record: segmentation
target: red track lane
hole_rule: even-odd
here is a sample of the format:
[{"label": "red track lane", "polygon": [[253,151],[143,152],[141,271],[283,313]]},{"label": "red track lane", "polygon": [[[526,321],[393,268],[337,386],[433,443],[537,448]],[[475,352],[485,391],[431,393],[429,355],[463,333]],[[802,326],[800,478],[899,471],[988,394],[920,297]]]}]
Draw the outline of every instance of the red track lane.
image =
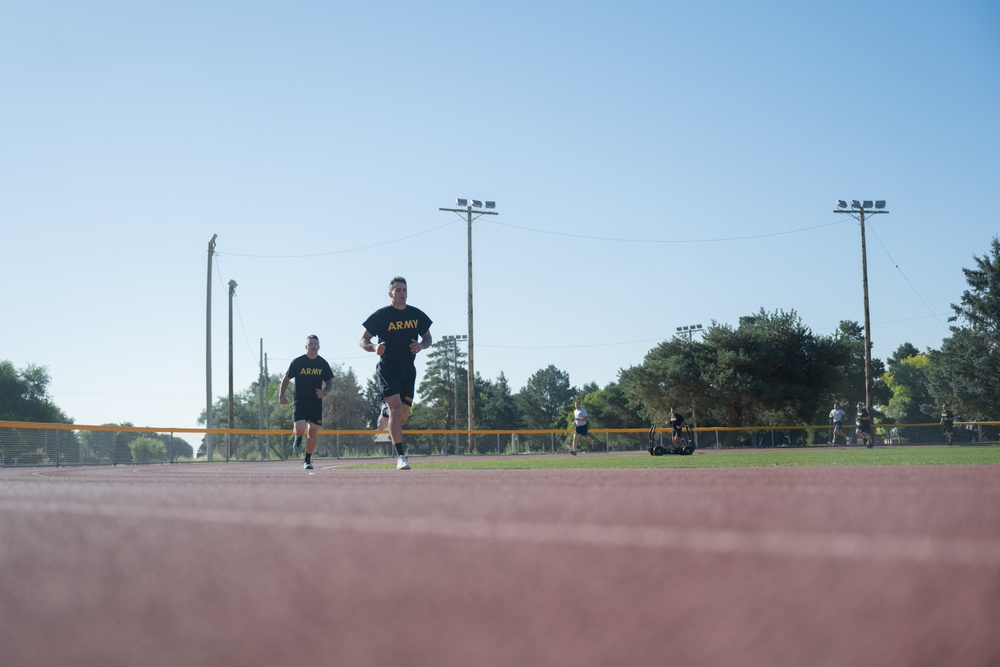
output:
[{"label": "red track lane", "polygon": [[220,464],[99,468],[0,469],[0,661],[5,667],[290,665],[527,666],[679,665],[804,666],[1000,665],[1000,466],[936,467],[486,471],[425,471],[414,458],[412,471],[350,471],[322,461],[311,476],[296,463]]}]

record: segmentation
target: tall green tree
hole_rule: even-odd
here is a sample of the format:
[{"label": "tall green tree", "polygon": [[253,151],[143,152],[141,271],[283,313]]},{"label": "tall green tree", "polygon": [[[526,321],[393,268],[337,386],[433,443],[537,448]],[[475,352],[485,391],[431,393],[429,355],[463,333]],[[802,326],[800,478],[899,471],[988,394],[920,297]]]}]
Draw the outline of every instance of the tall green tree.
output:
[{"label": "tall green tree", "polygon": [[478,398],[477,409],[479,424],[479,428],[490,430],[513,430],[521,426],[523,417],[515,397],[512,392],[505,374],[501,372],[496,381],[484,381],[482,392]]},{"label": "tall green tree", "polygon": [[[0,420],[45,423],[72,423],[49,395],[48,389],[50,378],[45,367],[32,364],[19,370],[9,360],[0,360]],[[71,463],[80,461],[81,449],[76,434],[71,431],[47,431],[14,429],[0,432],[0,458],[5,463],[16,464],[36,464],[58,461]]]},{"label": "tall green tree", "polygon": [[376,429],[381,411],[383,402],[377,372],[375,372],[367,379],[364,394],[364,398],[366,406],[366,424],[367,428]]},{"label": "tall green tree", "polygon": [[[468,372],[465,364],[466,354],[456,345],[439,342],[428,353],[422,379],[419,385],[420,407],[411,418],[417,420],[409,427],[432,429],[453,429],[467,421]],[[458,410],[458,422],[456,422],[456,406]]]},{"label": "tall green tree", "polygon": [[915,346],[908,342],[903,342],[897,349],[888,359],[887,362],[889,370],[891,370],[901,362],[911,357],[921,354],[920,350]]},{"label": "tall green tree", "polygon": [[0,360],[0,420],[54,423],[73,423],[54,402],[49,394],[48,389],[51,380],[45,367],[31,364],[19,371],[9,360]]},{"label": "tall green tree", "polygon": [[[647,355],[642,365],[624,370],[619,377],[622,389],[643,416],[654,422],[665,423],[671,407],[683,409],[688,406],[697,414],[699,424],[733,426],[766,424],[777,425],[810,424],[826,399],[830,387],[837,382],[845,362],[844,349],[832,339],[813,335],[794,311],[769,313],[762,310],[753,315],[741,317],[737,327],[712,323],[700,342],[677,338],[663,342]],[[734,432],[728,435],[732,441],[738,435]]]},{"label": "tall green tree", "polygon": [[951,305],[955,315],[948,319],[952,322],[960,322],[963,326],[950,326],[951,336],[944,340],[939,351],[931,351],[929,377],[932,390],[938,404],[946,402],[966,420],[996,420],[1000,407],[1000,237],[993,237],[990,251],[982,257],[974,257],[976,268],[962,268],[970,288],[963,292],[960,303]]},{"label": "tall green tree", "polygon": [[[620,384],[612,382],[603,389],[596,389],[596,385],[592,383],[585,385],[585,389],[576,398],[588,412],[588,420],[592,428],[637,428],[645,425],[642,415],[637,411]],[[567,411],[567,426],[571,428],[573,421],[573,409]]]},{"label": "tall green tree", "polygon": [[901,347],[890,361],[889,367],[884,376],[885,383],[891,394],[886,410],[887,417],[900,426],[899,436],[906,438],[915,438],[920,436],[918,429],[907,429],[904,425],[938,421],[928,378],[929,358],[926,354],[916,354],[899,358],[909,350]]},{"label": "tall green tree", "polygon": [[571,386],[568,374],[552,365],[537,371],[530,376],[524,387],[516,394],[516,402],[522,414],[524,428],[531,429],[563,428],[561,420],[578,391]]},{"label": "tall green tree", "polygon": [[368,404],[361,389],[353,369],[345,369],[341,364],[331,365],[334,374],[332,393],[323,399],[323,406],[322,429],[364,429],[367,423]]},{"label": "tall green tree", "polygon": [[[865,401],[866,393],[865,353],[864,328],[859,322],[845,320],[840,322],[837,332],[833,336],[833,360],[836,372],[831,380],[830,389],[822,407],[815,417],[822,421],[826,419],[829,409],[826,403],[838,402],[849,405]],[[885,364],[879,358],[872,358],[873,400],[877,406],[884,405],[889,401],[889,392],[884,383]]]},{"label": "tall green tree", "polygon": [[167,460],[164,443],[157,439],[146,436],[141,436],[132,440],[129,445],[131,451],[132,459],[137,463],[142,463],[161,462]]},{"label": "tall green tree", "polygon": [[716,362],[718,349],[704,341],[691,341],[677,336],[661,343],[647,353],[642,364],[622,370],[619,375],[619,383],[629,405],[641,418],[643,422],[666,423],[672,407],[694,406],[701,420],[723,425],[726,419],[725,412],[719,401],[721,395],[711,380],[710,366]]}]

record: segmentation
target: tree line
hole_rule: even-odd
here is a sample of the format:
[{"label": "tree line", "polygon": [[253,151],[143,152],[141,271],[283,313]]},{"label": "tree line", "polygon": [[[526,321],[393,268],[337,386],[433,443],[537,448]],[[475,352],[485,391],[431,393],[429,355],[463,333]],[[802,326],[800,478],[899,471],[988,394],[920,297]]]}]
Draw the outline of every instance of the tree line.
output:
[{"label": "tree line", "polygon": [[[737,325],[713,322],[698,339],[681,335],[662,342],[648,352],[641,364],[620,371],[618,379],[601,388],[595,382],[574,387],[567,373],[552,365],[537,370],[516,393],[502,372],[494,380],[475,375],[477,430],[566,429],[572,425],[574,401],[580,400],[589,412],[591,428],[639,428],[652,422],[664,424],[673,406],[704,427],[825,425],[833,402],[850,406],[865,396],[865,356],[863,327],[855,321],[843,321],[832,335],[816,335],[794,311],[760,311],[739,318]],[[988,421],[1000,417],[1000,240],[994,237],[987,255],[974,257],[975,267],[963,269],[968,286],[952,309],[950,333],[939,348],[922,351],[906,341],[886,361],[872,358],[876,423],[897,425],[903,438],[908,424],[937,422],[942,404],[948,403],[961,421]],[[467,424],[467,368],[463,351],[439,343],[430,349],[407,430],[464,429]],[[31,366],[22,370],[0,361],[0,420],[72,423],[47,396],[48,375],[43,367]],[[374,430],[381,404],[374,375],[362,383],[350,369],[334,365],[334,392],[324,400],[323,429]],[[233,395],[234,428],[291,431],[291,406],[277,404],[278,374],[273,374]],[[246,458],[280,457],[286,444],[282,438],[239,436],[225,442],[226,454]],[[213,403],[213,424],[228,425],[229,401],[224,395]],[[110,453],[126,456],[120,446]],[[730,431],[730,446],[739,434]],[[996,428],[985,434],[995,439]]]}]

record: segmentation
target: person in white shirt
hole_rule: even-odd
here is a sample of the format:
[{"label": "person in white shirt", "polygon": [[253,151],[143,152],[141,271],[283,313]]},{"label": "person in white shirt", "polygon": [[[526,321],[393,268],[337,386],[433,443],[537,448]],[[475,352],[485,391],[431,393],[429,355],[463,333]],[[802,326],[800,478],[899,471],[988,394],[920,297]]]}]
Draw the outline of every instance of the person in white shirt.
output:
[{"label": "person in white shirt", "polygon": [[836,443],[836,439],[838,434],[844,438],[847,445],[850,445],[850,438],[842,429],[842,422],[846,412],[840,408],[838,403],[835,403],[829,415],[830,418],[834,425],[833,435],[829,444],[834,446]]},{"label": "person in white shirt", "polygon": [[574,419],[574,433],[570,453],[575,456],[578,454],[577,445],[577,441],[579,437],[585,438],[590,442],[592,446],[596,447],[597,443],[589,434],[588,419],[588,413],[581,405],[579,401],[575,402]]}]

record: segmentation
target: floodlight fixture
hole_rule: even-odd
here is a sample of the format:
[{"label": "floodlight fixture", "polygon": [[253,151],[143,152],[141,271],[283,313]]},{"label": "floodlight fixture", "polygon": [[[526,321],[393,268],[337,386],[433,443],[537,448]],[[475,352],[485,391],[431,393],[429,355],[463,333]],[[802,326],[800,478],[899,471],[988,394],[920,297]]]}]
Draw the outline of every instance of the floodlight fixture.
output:
[{"label": "floodlight fixture", "polygon": [[481,200],[477,200],[473,199],[470,204],[475,208],[482,208],[483,205]]},{"label": "floodlight fixture", "polygon": [[485,208],[490,209],[492,209],[496,207],[495,201],[485,201]]},{"label": "floodlight fixture", "polygon": [[886,206],[886,201],[884,200],[876,200],[875,203],[875,208],[878,209],[884,209]]},{"label": "floodlight fixture", "polygon": [[873,208],[873,201],[871,200],[864,200],[863,203],[864,208],[869,209]]},{"label": "floodlight fixture", "polygon": [[468,200],[463,198],[456,198],[456,204],[459,206],[467,206],[468,204]]},{"label": "floodlight fixture", "polygon": [[851,200],[852,209],[853,208],[858,209],[862,209],[863,207],[860,201],[858,200]]},{"label": "floodlight fixture", "polygon": [[847,201],[843,200],[837,200],[837,204],[838,208],[845,209],[848,207]]}]

